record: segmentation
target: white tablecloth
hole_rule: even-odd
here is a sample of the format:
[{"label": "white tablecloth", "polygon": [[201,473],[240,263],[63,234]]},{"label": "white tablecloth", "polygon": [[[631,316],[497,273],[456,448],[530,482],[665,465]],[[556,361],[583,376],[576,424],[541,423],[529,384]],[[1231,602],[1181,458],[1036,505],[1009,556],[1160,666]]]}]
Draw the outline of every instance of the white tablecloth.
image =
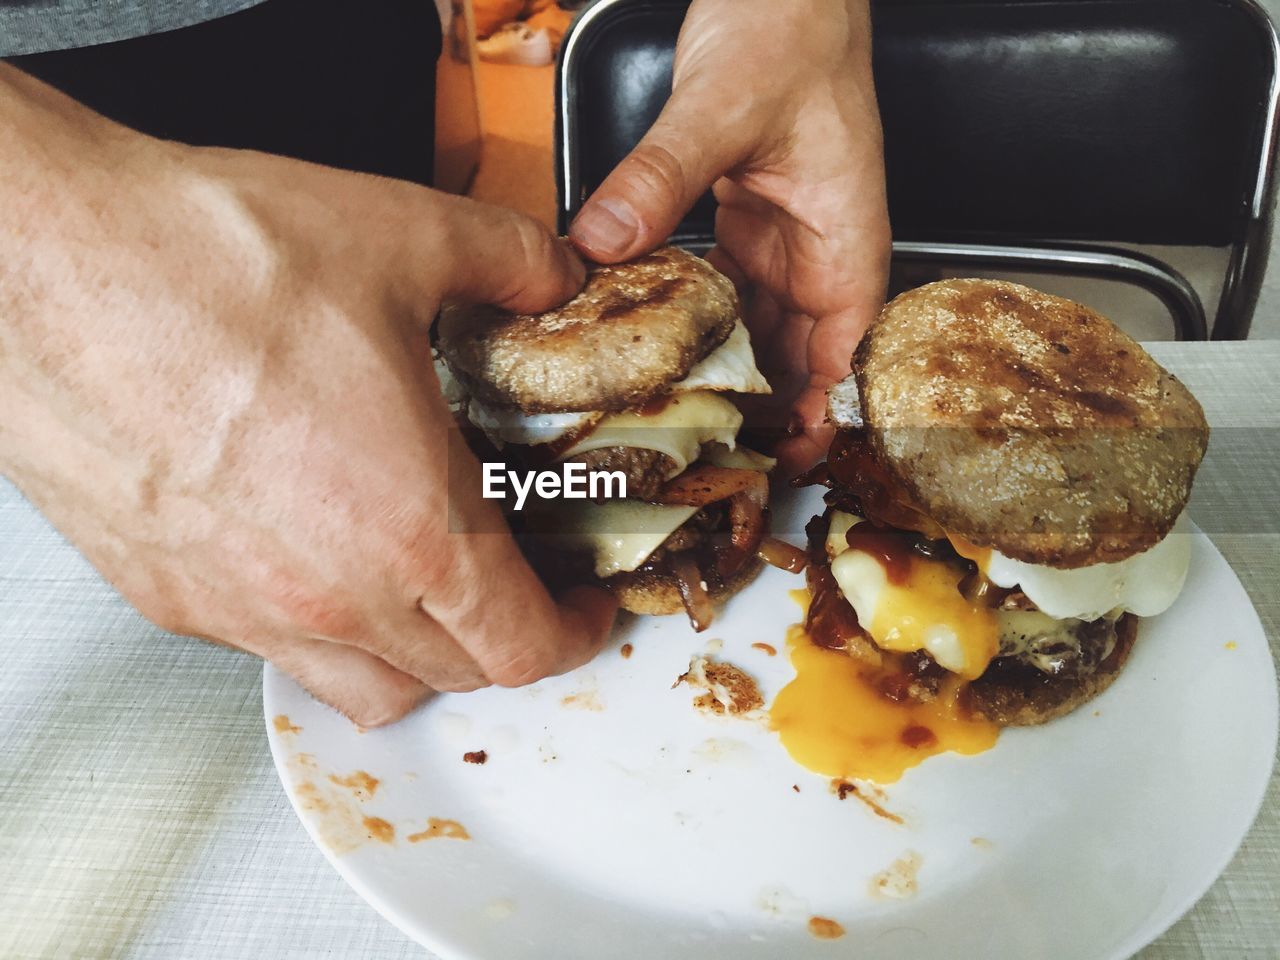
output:
[{"label": "white tablecloth", "polygon": [[[0,957],[282,958],[286,957],[393,958],[425,955],[349,890],[310,842],[289,808],[268,755],[260,704],[261,664],[248,656],[161,633],[135,614],[12,488],[0,481]],[[1280,341],[1238,344],[1157,344],[1151,349],[1199,395],[1216,433],[1193,500],[1193,515],[1236,569],[1257,606],[1274,652],[1280,635]],[[1273,777],[1263,811],[1231,866],[1195,909],[1141,955],[1144,959],[1280,957],[1280,781]]]}]

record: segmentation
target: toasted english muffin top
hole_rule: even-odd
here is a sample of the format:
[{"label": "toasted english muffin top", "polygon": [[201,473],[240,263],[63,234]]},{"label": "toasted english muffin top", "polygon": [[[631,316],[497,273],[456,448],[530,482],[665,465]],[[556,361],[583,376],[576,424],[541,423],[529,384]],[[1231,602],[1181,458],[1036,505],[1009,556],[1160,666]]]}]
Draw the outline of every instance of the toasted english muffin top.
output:
[{"label": "toasted english muffin top", "polygon": [[521,315],[486,306],[445,306],[439,322],[439,347],[447,363],[466,388],[485,403],[536,413],[579,411],[617,411],[643,403],[687,375],[693,366],[728,338],[740,312],[733,284],[704,260],[677,248],[666,247],[627,263],[591,267],[584,290],[561,307],[537,315]]},{"label": "toasted english muffin top", "polygon": [[1080,304],[1009,282],[965,279],[936,282],[904,293],[886,306],[855,352],[853,367],[869,438],[879,458],[921,507],[950,532],[1023,561],[1065,568],[1122,560],[1153,545],[1166,535],[1187,503],[1194,475],[1207,446],[1208,428],[1200,405],[1186,387],[1105,317]]}]

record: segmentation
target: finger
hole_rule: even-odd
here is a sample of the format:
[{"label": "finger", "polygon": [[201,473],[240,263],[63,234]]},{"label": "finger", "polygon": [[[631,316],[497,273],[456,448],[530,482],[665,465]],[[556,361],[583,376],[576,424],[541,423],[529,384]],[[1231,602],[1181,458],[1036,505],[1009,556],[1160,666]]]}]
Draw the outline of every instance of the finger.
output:
[{"label": "finger", "polygon": [[835,430],[826,419],[826,392],[832,381],[820,374],[811,376],[809,384],[797,399],[793,408],[794,414],[792,434],[777,445],[775,452],[783,478],[795,476],[826,457]]},{"label": "finger", "polygon": [[457,640],[490,681],[505,686],[518,686],[575,668],[590,659],[601,648],[611,628],[617,604],[606,591],[588,587],[572,588],[555,601],[524,559],[493,501],[456,499],[457,515],[451,519],[448,542],[438,548],[448,552],[448,565],[428,564],[430,580],[422,584],[422,608]]},{"label": "finger", "polygon": [[455,196],[432,194],[437,204],[431,222],[421,227],[426,233],[411,255],[430,257],[433,262],[412,264],[410,268],[420,274],[425,271],[444,279],[436,294],[441,298],[491,304],[521,313],[540,312],[558,306],[580,291],[584,283],[587,269],[569,244],[559,240],[539,221],[507,209]]},{"label": "finger", "polygon": [[355,647],[317,639],[295,638],[274,640],[268,643],[269,653],[254,649],[259,644],[245,644],[288,674],[316,698],[364,727],[377,727],[399,720],[424,700],[431,691],[421,682],[369,653]]},{"label": "finger", "polygon": [[855,347],[883,304],[880,295],[854,308],[814,319],[807,346],[807,367],[811,376],[819,375],[825,388],[849,375],[852,369],[852,358]]},{"label": "finger", "polygon": [[509,535],[494,533],[453,534],[469,538],[465,546],[454,551],[452,564],[446,575],[433,583],[421,602],[434,619],[456,636],[466,651],[480,666],[488,680],[502,686],[520,686],[571,670],[590,660],[605,643],[616,612],[616,601],[606,591],[591,587],[574,587],[554,601],[519,553]]},{"label": "finger", "polygon": [[489,682],[480,666],[451,634],[419,607],[400,611],[386,621],[375,634],[358,635],[348,638],[326,638],[364,649],[399,670],[417,679],[432,689],[441,692],[467,692],[487,686]]},{"label": "finger", "polygon": [[663,243],[700,196],[722,175],[744,161],[749,153],[751,130],[741,108],[724,102],[723,93],[708,97],[703,85],[677,90],[644,138],[591,195],[571,225],[569,237],[585,255],[600,262],[616,262],[634,257]]}]

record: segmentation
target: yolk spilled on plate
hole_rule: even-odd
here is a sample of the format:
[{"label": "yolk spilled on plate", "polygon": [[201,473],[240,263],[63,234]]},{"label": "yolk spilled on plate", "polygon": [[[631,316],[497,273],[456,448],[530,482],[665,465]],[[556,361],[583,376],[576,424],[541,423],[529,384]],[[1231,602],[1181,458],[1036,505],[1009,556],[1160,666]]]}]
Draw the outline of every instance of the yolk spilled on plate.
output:
[{"label": "yolk spilled on plate", "polygon": [[[958,699],[964,680],[949,675],[932,701],[892,700],[875,685],[875,669],[845,652],[818,646],[798,623],[788,630],[787,649],[797,676],[778,693],[769,711],[770,724],[793,759],[806,768],[828,777],[867,780],[882,784],[897,782],[906,770],[939,753],[977,754],[995,745],[999,729],[996,724],[967,716]],[[807,591],[798,590],[791,593],[802,605],[807,605]]]}]

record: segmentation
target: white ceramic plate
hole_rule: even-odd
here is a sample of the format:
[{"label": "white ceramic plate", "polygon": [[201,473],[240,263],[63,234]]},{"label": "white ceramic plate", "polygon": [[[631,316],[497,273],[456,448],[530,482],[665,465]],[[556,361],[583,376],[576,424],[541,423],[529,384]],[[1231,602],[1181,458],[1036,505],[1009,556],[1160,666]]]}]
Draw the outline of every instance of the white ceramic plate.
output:
[{"label": "white ceramic plate", "polygon": [[[361,732],[270,667],[264,675],[264,703],[274,760],[300,819],[343,877],[390,921],[444,958],[743,958],[857,956],[861,959],[1124,958],[1157,936],[1197,900],[1226,866],[1257,812],[1276,755],[1276,675],[1260,623],[1236,577],[1208,540],[1196,534],[1187,589],[1171,611],[1143,625],[1132,659],[1110,690],[1081,711],[1043,728],[1005,731],[994,749],[981,755],[932,757],[886,789],[883,804],[906,821],[895,825],[793,763],[762,724],[695,712],[689,687],[671,683],[713,639],[724,643],[717,655],[755,674],[768,700],[791,676],[783,635],[799,613],[788,594],[802,579],[769,568],[701,637],[680,616],[629,621],[598,660],[573,674],[521,689],[441,696],[393,728]],[[919,856],[915,896],[890,900],[871,894],[871,878],[911,852]],[[818,501],[813,491],[782,506],[780,529],[797,530]],[[813,915],[838,921],[845,937],[820,941],[808,929]],[[431,836],[430,818],[460,823],[471,839]],[[463,762],[464,751],[486,750],[484,765]],[[776,658],[750,647],[754,641],[778,647]],[[380,781],[372,791],[355,776],[359,770]]]}]

